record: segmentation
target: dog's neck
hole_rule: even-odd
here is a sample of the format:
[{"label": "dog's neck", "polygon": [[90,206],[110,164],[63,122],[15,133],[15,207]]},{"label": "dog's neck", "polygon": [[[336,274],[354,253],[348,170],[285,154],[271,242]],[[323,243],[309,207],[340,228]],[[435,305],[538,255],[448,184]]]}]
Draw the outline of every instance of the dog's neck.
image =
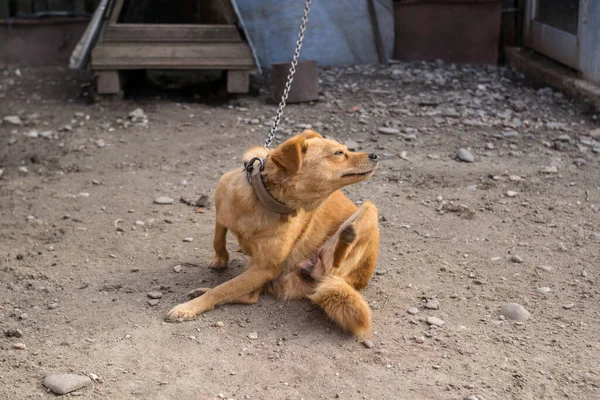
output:
[{"label": "dog's neck", "polygon": [[262,181],[266,189],[274,199],[285,204],[287,208],[291,209],[295,212],[302,210],[309,212],[315,210],[325,202],[329,196],[322,196],[312,199],[306,197],[306,192],[301,198],[295,195],[294,178],[288,175],[284,175],[273,165],[271,160],[267,157],[264,162],[265,166],[262,176]]}]

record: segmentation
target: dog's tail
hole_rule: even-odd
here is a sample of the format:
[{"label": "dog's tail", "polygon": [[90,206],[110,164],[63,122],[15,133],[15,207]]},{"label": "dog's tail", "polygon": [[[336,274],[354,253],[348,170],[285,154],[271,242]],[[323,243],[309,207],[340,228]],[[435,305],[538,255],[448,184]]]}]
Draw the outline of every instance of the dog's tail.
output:
[{"label": "dog's tail", "polygon": [[371,312],[370,308],[360,293],[339,276],[328,274],[319,281],[315,288],[315,292],[308,298],[321,307],[329,317],[347,331],[352,333],[359,338],[371,338]]}]

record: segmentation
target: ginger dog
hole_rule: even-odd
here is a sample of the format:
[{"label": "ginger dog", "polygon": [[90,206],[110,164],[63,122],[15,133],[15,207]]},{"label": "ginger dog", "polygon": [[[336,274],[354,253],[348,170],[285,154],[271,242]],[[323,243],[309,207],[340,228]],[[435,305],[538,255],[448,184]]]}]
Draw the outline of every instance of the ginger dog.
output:
[{"label": "ginger dog", "polygon": [[[378,211],[374,204],[366,202],[359,208],[341,192],[342,187],[363,181],[372,176],[378,165],[377,155],[350,151],[342,144],[323,138],[315,132],[309,130],[288,140],[273,150],[257,147],[250,148],[244,155],[244,161],[249,162],[256,157],[264,160],[264,169],[248,178],[246,170],[237,169],[224,174],[220,180],[215,194],[216,224],[214,239],[215,255],[209,267],[216,269],[226,268],[230,258],[225,244],[228,229],[236,237],[242,250],[250,258],[242,274],[214,288],[200,288],[201,296],[172,308],[167,317],[172,320],[189,319],[222,303],[252,304],[257,302],[260,294],[265,291],[281,299],[296,299],[307,298],[320,306],[328,316],[346,330],[361,338],[371,337],[371,310],[358,291],[367,285],[373,273],[378,255],[379,240]],[[275,211],[252,184],[255,179],[262,179],[271,199],[286,208],[288,212]]]}]

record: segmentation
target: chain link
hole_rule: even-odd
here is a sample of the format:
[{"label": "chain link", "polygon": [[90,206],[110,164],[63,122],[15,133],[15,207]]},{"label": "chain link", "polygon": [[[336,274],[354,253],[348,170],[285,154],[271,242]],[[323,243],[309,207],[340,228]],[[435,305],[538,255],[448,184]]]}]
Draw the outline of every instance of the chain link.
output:
[{"label": "chain link", "polygon": [[298,60],[303,41],[306,28],[312,0],[306,0],[301,26],[292,61],[290,67],[282,97],[272,126],[265,142],[265,147],[270,147],[276,135],[276,132],[282,116],[292,84],[298,62]]}]

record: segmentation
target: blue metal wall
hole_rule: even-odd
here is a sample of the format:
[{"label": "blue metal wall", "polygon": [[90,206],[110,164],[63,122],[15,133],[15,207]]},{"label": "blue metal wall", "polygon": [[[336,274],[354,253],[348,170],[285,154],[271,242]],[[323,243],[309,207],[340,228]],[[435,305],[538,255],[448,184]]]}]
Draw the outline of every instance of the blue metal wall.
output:
[{"label": "blue metal wall", "polygon": [[586,78],[600,84],[600,1],[596,0],[587,0],[583,8],[583,14],[580,18],[582,25],[579,37],[579,63],[581,71]]},{"label": "blue metal wall", "polygon": [[[368,11],[367,0],[313,0],[307,29],[300,59],[314,59],[321,65],[333,66],[379,62]],[[305,0],[237,0],[236,2],[262,67],[269,67],[274,63],[291,61],[299,31]],[[383,42],[387,57],[391,59],[394,37],[393,10],[392,0],[374,0]]]}]

